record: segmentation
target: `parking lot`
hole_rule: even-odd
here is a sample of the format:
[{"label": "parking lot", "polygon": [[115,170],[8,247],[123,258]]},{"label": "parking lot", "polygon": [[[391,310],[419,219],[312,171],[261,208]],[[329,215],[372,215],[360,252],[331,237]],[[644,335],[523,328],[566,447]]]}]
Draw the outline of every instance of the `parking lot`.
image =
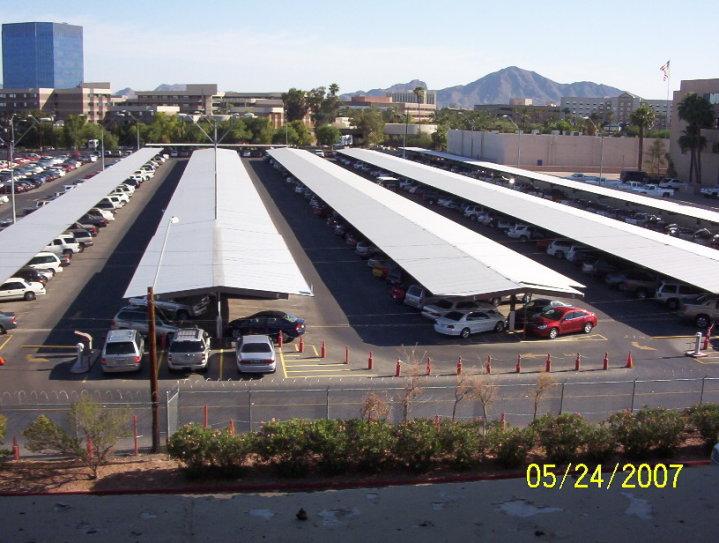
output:
[{"label": "parking lot", "polygon": [[[719,356],[696,360],[684,356],[697,329],[654,301],[635,299],[586,276],[569,262],[552,258],[533,244],[510,240],[496,230],[463,218],[457,211],[433,207],[437,212],[587,285],[585,300],[563,300],[595,312],[600,322],[590,334],[569,335],[553,340],[528,338],[519,333],[488,333],[475,335],[466,340],[439,335],[417,310],[391,300],[389,285],[373,276],[366,262],[326,225],[326,221],[312,214],[306,198],[296,193],[280,173],[262,159],[243,159],[263,201],[309,284],[313,287],[314,297],[291,296],[289,300],[235,299],[229,301],[230,320],[270,308],[290,312],[304,318],[307,324],[302,353],[297,340],[283,346],[275,375],[249,377],[238,375],[232,346],[215,344],[206,374],[180,374],[168,372],[166,354],[161,348],[159,376],[165,388],[184,378],[198,386],[205,381],[241,380],[257,386],[302,386],[316,382],[341,384],[358,379],[382,386],[394,377],[398,357],[402,362],[403,374],[426,371],[426,360],[429,356],[432,376],[454,376],[459,356],[465,371],[479,371],[489,359],[497,379],[530,382],[545,368],[547,354],[551,355],[552,369],[564,379],[622,379],[716,375]],[[123,305],[122,296],[187,162],[173,160],[162,166],[153,180],[144,184],[128,205],[117,213],[117,220],[104,229],[93,248],[75,257],[70,267],[56,278],[46,296],[34,302],[4,302],[3,310],[16,310],[21,327],[9,335],[0,337],[0,354],[7,359],[3,390],[64,390],[79,388],[145,389],[150,367],[145,356],[140,373],[104,376],[97,363],[88,374],[74,375],[69,370],[74,357],[75,329],[91,332],[100,348],[114,313]],[[513,375],[518,354],[522,360],[522,375]],[[636,368],[623,368],[631,350]],[[604,353],[609,354],[609,373],[602,371]],[[581,372],[574,371],[577,354],[581,355]],[[367,369],[371,351],[373,368]],[[210,324],[214,317],[210,313],[205,318]]]}]

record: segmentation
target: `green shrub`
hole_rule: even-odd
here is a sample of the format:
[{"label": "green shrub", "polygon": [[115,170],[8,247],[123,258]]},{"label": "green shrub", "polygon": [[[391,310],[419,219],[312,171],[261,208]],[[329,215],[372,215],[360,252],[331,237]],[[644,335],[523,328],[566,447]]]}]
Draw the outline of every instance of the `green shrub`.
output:
[{"label": "green shrub", "polygon": [[626,454],[634,458],[646,456],[653,451],[663,455],[671,454],[681,442],[684,426],[681,414],[661,408],[644,408],[632,414],[627,411],[614,414],[608,419],[608,423],[613,432],[618,443],[622,445]]},{"label": "green shrub", "polygon": [[431,465],[435,457],[440,451],[440,443],[438,431],[433,421],[422,419],[416,419],[395,426],[396,443],[394,450],[396,462],[414,472],[426,471]]},{"label": "green shrub", "polygon": [[231,434],[226,430],[220,430],[211,432],[207,449],[208,461],[211,471],[220,476],[237,477],[243,473],[248,456],[254,452],[255,446],[255,434],[251,433],[243,434]]},{"label": "green shrub", "polygon": [[517,467],[525,464],[528,453],[534,445],[535,441],[534,431],[531,427],[523,428],[512,427],[505,430],[495,426],[489,434],[491,445],[494,450],[497,461],[504,467]]},{"label": "green shrub", "polygon": [[396,437],[393,431],[393,425],[383,420],[364,420],[354,419],[345,422],[347,438],[351,446],[348,452],[348,459],[352,467],[361,471],[375,472],[384,468],[391,458],[396,442]]},{"label": "green shrub", "polygon": [[544,448],[548,460],[561,463],[575,459],[586,443],[591,426],[579,414],[565,414],[557,415],[547,414],[532,422],[531,426],[535,431],[540,445]]},{"label": "green shrub", "polygon": [[483,424],[474,421],[466,422],[443,421],[438,430],[440,449],[448,461],[454,468],[464,470],[476,465],[484,456],[486,451],[487,440],[483,433]]},{"label": "green shrub", "polygon": [[586,445],[584,453],[584,457],[588,460],[593,462],[600,463],[606,461],[615,453],[617,446],[616,436],[612,430],[605,422],[598,425],[593,425],[589,427],[586,436]]},{"label": "green shrub", "polygon": [[704,404],[690,408],[686,410],[686,415],[691,427],[699,433],[709,448],[713,447],[715,443],[719,440],[719,405],[715,404]]},{"label": "green shrub", "polygon": [[194,423],[190,423],[182,427],[170,437],[167,448],[169,456],[179,461],[185,465],[188,473],[193,474],[198,474],[211,465],[211,446],[212,435],[214,431]]},{"label": "green shrub", "polygon": [[319,469],[328,474],[336,474],[345,471],[349,464],[349,450],[352,445],[350,441],[343,420],[317,420],[310,423],[308,430],[308,448],[316,455]]},{"label": "green shrub", "polygon": [[308,474],[313,458],[309,440],[311,421],[300,419],[292,419],[287,421],[274,421],[264,424],[262,428],[257,434],[257,451],[265,460],[274,465],[280,474],[284,476],[299,477]]}]

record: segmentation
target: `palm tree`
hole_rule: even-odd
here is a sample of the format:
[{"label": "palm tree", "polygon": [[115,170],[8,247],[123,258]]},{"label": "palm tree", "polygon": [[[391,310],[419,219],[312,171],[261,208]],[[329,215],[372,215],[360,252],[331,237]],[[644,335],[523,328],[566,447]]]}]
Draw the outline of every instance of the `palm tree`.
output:
[{"label": "palm tree", "polygon": [[655,118],[655,111],[646,104],[642,104],[630,115],[630,120],[632,124],[638,127],[639,131],[638,168],[641,172],[643,164],[643,143],[645,130],[649,128],[653,125]]},{"label": "palm tree", "polygon": [[690,183],[695,181],[697,185],[701,184],[701,153],[706,146],[706,140],[701,133],[701,129],[712,128],[714,121],[714,114],[711,103],[705,98],[693,93],[686,96],[678,105],[679,118],[685,121],[687,125],[678,141],[682,152],[690,151],[690,168],[689,179]]},{"label": "palm tree", "polygon": [[422,87],[418,86],[413,90],[413,92],[417,98],[418,108],[418,119],[420,115],[420,106],[423,102],[423,98],[425,94],[425,90],[427,90]]}]

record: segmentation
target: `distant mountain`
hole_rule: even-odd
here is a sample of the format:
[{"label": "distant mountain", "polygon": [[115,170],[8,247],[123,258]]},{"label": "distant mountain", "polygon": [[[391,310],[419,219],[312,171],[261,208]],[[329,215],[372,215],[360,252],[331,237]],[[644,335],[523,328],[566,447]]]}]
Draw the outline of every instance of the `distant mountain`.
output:
[{"label": "distant mountain", "polygon": [[170,91],[182,91],[186,90],[186,84],[161,84],[155,88],[154,91],[161,91],[165,92]]},{"label": "distant mountain", "polygon": [[[534,104],[542,105],[552,102],[558,104],[562,96],[595,97],[608,97],[620,95],[622,90],[606,85],[587,81],[564,84],[553,81],[534,72],[512,66],[487,75],[471,83],[437,90],[438,107],[456,107],[471,108],[476,104],[508,104],[511,98],[531,98]],[[367,92],[359,91],[342,96],[349,97],[357,95],[382,96],[389,92],[412,90],[417,86],[428,86],[420,80],[414,80],[408,83],[394,85],[386,89],[373,89]]]},{"label": "distant mountain", "polygon": [[131,87],[127,87],[122,89],[115,92],[114,94],[117,95],[127,97],[135,96],[135,92]]}]

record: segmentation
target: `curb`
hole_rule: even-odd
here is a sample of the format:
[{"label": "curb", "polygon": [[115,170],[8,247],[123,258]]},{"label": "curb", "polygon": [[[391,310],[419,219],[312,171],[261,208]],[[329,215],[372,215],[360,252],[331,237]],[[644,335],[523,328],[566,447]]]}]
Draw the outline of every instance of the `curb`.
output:
[{"label": "curb", "polygon": [[[162,495],[185,494],[223,494],[294,491],[299,492],[369,488],[396,486],[407,486],[423,484],[467,483],[472,482],[517,479],[526,477],[526,471],[513,471],[511,472],[489,475],[451,475],[432,477],[418,477],[406,479],[387,479],[344,481],[299,482],[249,484],[234,484],[220,487],[206,486],[188,486],[173,488],[142,489],[86,490],[51,492],[0,492],[0,496],[4,497],[27,496],[60,496],[83,495],[108,496],[117,495],[150,495],[155,494]],[[690,468],[704,466],[712,464],[709,460],[688,460],[674,462]],[[612,471],[609,467],[604,471]]]}]

